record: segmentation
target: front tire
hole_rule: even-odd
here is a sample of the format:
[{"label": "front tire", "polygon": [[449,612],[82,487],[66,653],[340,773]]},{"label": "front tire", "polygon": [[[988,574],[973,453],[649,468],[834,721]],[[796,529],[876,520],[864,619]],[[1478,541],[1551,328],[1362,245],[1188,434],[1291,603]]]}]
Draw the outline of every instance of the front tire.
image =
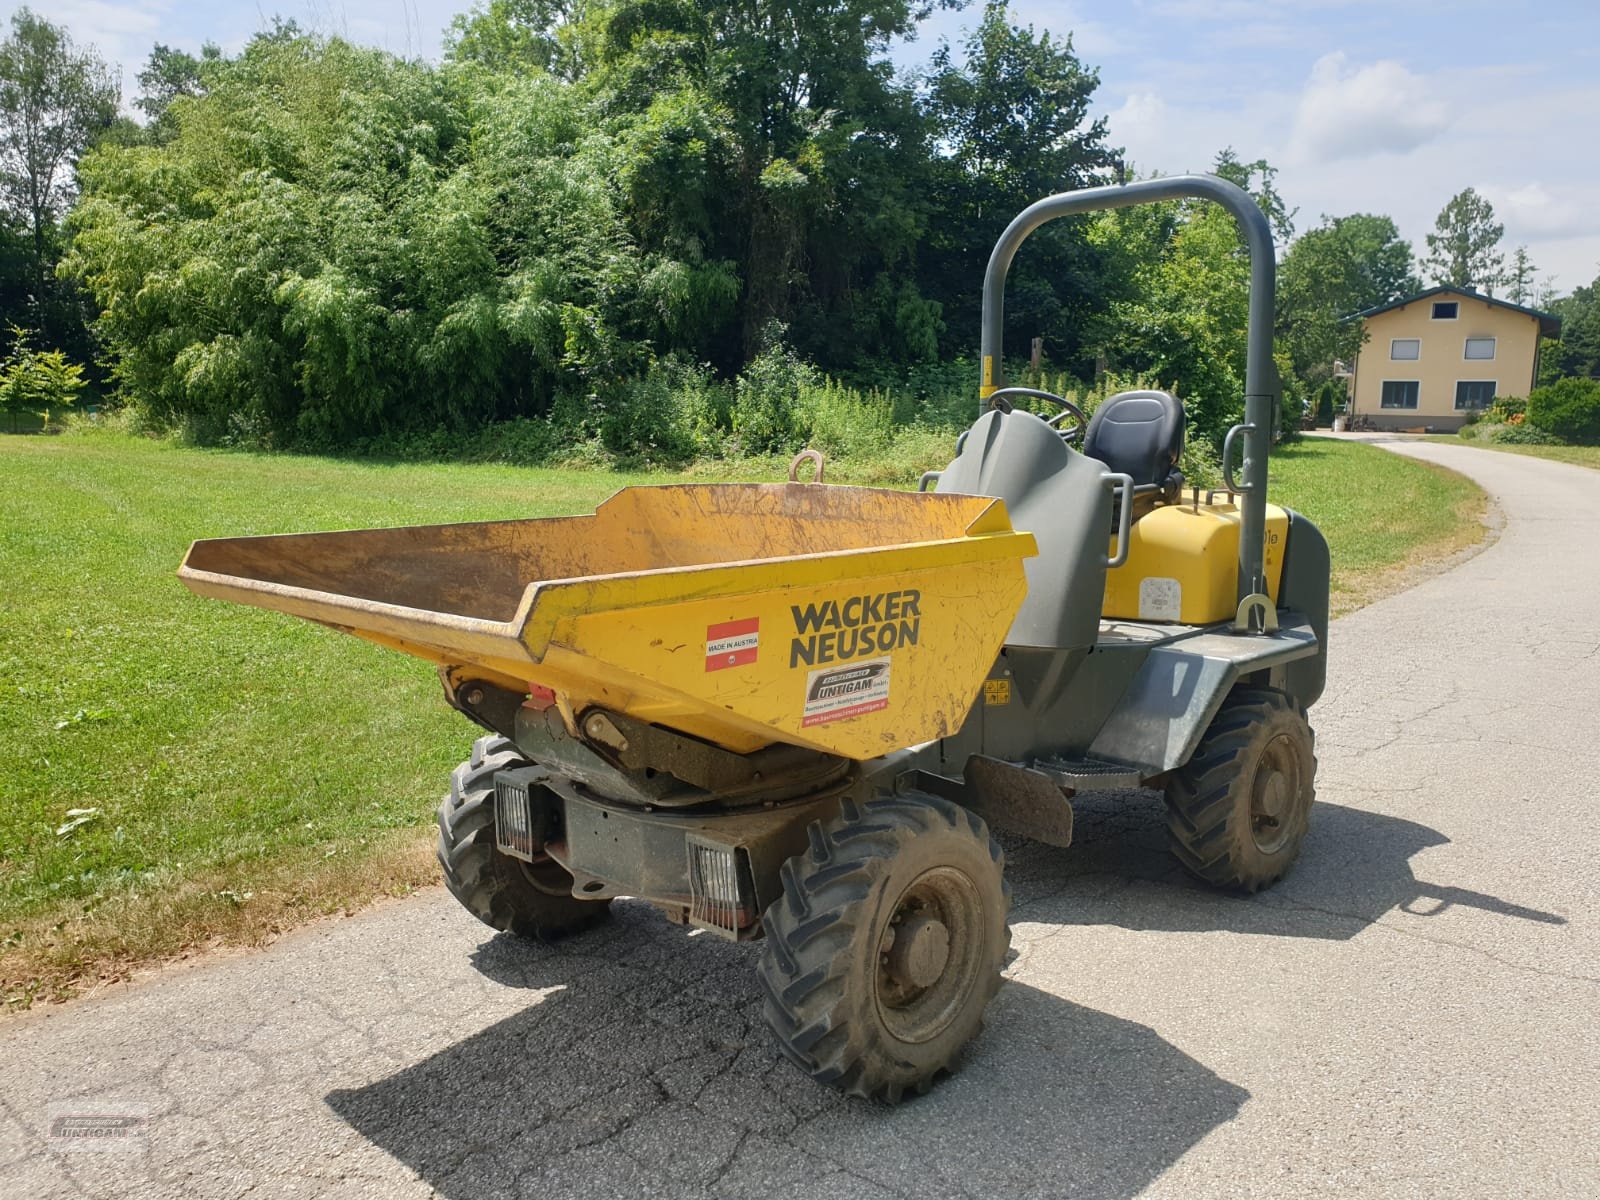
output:
[{"label": "front tire", "polygon": [[783,893],[764,913],[766,941],[758,972],[765,990],[765,1016],[785,1055],[814,1078],[851,1095],[897,1103],[907,1090],[924,1093],[980,1028],[983,1012],[999,986],[1010,938],[1007,920],[1011,897],[1003,876],[1004,857],[980,817],[942,798],[919,794],[845,803],[839,818],[810,826],[808,850],[783,864]]},{"label": "front tire", "polygon": [[1308,826],[1314,797],[1314,737],[1303,709],[1285,693],[1265,687],[1240,686],[1230,693],[1205,733],[1192,759],[1170,779],[1167,789],[1169,847],[1185,868],[1199,879],[1221,889],[1251,894],[1283,877],[1297,857]]},{"label": "front tire", "polygon": [[502,853],[496,848],[494,817],[494,776],[499,771],[531,765],[508,738],[490,736],[477,739],[470,757],[452,772],[450,790],[439,805],[437,854],[448,890],[476,917],[493,928],[541,941],[552,941],[588,928],[606,916],[610,901],[580,899],[571,895],[572,875],[549,857],[531,864]]}]

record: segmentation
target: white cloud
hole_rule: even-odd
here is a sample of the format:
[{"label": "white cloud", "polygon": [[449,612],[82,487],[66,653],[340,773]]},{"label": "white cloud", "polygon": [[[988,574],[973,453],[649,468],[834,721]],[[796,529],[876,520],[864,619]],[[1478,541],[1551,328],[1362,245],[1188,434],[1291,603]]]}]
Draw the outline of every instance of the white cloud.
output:
[{"label": "white cloud", "polygon": [[1384,60],[1352,70],[1343,51],[1334,51],[1316,60],[1299,103],[1289,149],[1291,157],[1300,161],[1356,159],[1379,153],[1407,153],[1442,134],[1449,124],[1449,109],[1425,80],[1396,61]]},{"label": "white cloud", "polygon": [[1547,187],[1538,179],[1516,186],[1486,184],[1480,190],[1494,207],[1497,217],[1506,227],[1508,241],[1523,241],[1532,238],[1562,238],[1595,235],[1600,229],[1587,189],[1570,186]]}]

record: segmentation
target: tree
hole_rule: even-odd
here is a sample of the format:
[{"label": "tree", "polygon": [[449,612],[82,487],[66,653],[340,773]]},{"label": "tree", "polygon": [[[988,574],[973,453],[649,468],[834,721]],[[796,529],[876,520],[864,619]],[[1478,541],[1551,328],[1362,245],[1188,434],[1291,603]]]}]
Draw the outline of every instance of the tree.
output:
[{"label": "tree", "polygon": [[1312,384],[1328,378],[1336,360],[1351,362],[1362,344],[1361,322],[1351,319],[1359,312],[1388,303],[1420,290],[1420,282],[1414,277],[1411,247],[1388,216],[1354,213],[1344,217],[1323,217],[1321,223],[1292,243],[1282,259],[1278,276],[1276,330],[1298,376]]},{"label": "tree", "polygon": [[11,414],[12,431],[17,432],[19,416],[70,406],[75,402],[84,385],[81,366],[69,362],[60,350],[39,352],[30,345],[31,333],[19,327],[11,327],[12,350],[0,367],[0,408]]},{"label": "tree", "polygon": [[[1025,206],[1051,193],[1107,182],[1119,152],[1107,145],[1107,121],[1088,115],[1099,75],[1077,59],[1070,36],[1058,39],[1012,23],[1006,3],[990,0],[959,57],[944,43],[933,56],[922,107],[930,122],[937,155],[930,178],[934,207],[928,218],[928,234],[918,251],[925,292],[939,301],[951,336],[950,350],[971,350],[977,330],[981,280],[990,247],[1009,221]],[[1008,287],[1008,324],[1020,350],[1034,334],[1042,335],[1056,360],[1070,362],[1092,352],[1084,340],[1088,318],[1109,304],[1108,273],[1085,237],[1085,221],[1053,222],[1034,235],[1012,271]]]},{"label": "tree", "polygon": [[195,97],[203,94],[205,70],[221,61],[221,50],[216,44],[206,42],[199,57],[161,43],[154,45],[144,69],[136,76],[142,93],[134,103],[144,114],[152,135],[158,140],[166,140],[172,133],[169,110],[174,100],[180,97]]},{"label": "tree", "polygon": [[577,65],[561,37],[577,6],[567,0],[489,0],[488,5],[478,4],[469,12],[455,15],[445,36],[446,57],[459,62],[474,62],[494,70],[542,70],[572,80]]},{"label": "tree", "polygon": [[1513,255],[1512,263],[1505,273],[1504,280],[1507,286],[1507,296],[1513,303],[1526,306],[1534,303],[1535,295],[1538,285],[1535,278],[1537,269],[1530,259],[1526,245],[1519,245]]},{"label": "tree", "polygon": [[1540,366],[1540,382],[1552,382],[1563,377],[1571,376],[1600,378],[1600,276],[1591,285],[1577,287],[1570,296],[1551,302],[1548,308],[1562,320],[1560,341],[1546,342],[1541,349]]},{"label": "tree", "polygon": [[1263,158],[1249,163],[1242,162],[1230,145],[1219,152],[1212,167],[1214,173],[1252,194],[1272,228],[1275,240],[1280,248],[1287,245],[1294,236],[1294,217],[1299,209],[1288,209],[1275,186],[1276,169]]},{"label": "tree", "polygon": [[1490,294],[1504,279],[1504,259],[1498,248],[1504,233],[1504,225],[1495,221],[1492,205],[1469,186],[1450,200],[1437,216],[1435,232],[1425,236],[1429,252],[1422,266],[1435,283],[1462,288],[1481,288]]},{"label": "tree", "polygon": [[[911,269],[928,202],[919,185],[928,157],[926,131],[909,84],[896,77],[886,55],[893,39],[910,36],[926,8],[915,0],[845,0],[820,6],[808,0],[624,0],[610,5],[576,5],[563,25],[542,36],[554,40],[613,135],[628,148],[626,169],[639,213],[682,215],[685,227],[655,219],[639,228],[644,254],[670,252],[688,266],[704,263],[695,290],[717,298],[727,277],[739,286],[710,353],[726,369],[755,354],[771,321],[786,322],[797,347],[829,367],[849,365],[859,339],[880,335],[929,350],[926,332],[937,316],[916,292]],[[687,249],[674,252],[668,234]]]},{"label": "tree", "polygon": [[12,33],[0,46],[0,187],[9,210],[25,222],[32,241],[36,304],[42,304],[52,288],[57,223],[75,191],[74,164],[100,131],[110,126],[115,118],[120,91],[107,65],[90,49],[79,54],[65,30],[38,17],[24,6],[12,16]]},{"label": "tree", "polygon": [[[205,94],[188,101],[171,140],[156,146],[95,148],[83,160],[84,194],[72,219],[76,235],[66,268],[93,290],[120,392],[155,421],[186,425],[201,438],[243,438],[285,446],[332,447],[388,431],[470,428],[493,420],[546,415],[559,400],[578,405],[647,363],[645,296],[662,324],[678,322],[673,288],[651,289],[621,212],[620,147],[600,130],[596,110],[574,87],[549,77],[438,70],[343,42],[278,31],[255,38],[240,57],[208,69]],[[653,264],[669,278],[675,264],[664,256]]]},{"label": "tree", "polygon": [[1246,364],[1249,267],[1233,217],[1218,205],[1203,202],[1142,206],[1100,214],[1090,234],[1119,278],[1119,295],[1092,324],[1112,370],[1171,390],[1182,399],[1194,438],[1218,445],[1227,428],[1242,415]]}]

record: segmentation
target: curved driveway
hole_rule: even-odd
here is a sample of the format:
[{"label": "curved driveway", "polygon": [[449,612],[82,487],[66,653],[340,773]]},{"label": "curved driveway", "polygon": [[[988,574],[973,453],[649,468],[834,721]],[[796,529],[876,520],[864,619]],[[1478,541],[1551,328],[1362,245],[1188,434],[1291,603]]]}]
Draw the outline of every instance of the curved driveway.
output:
[{"label": "curved driveway", "polygon": [[[225,957],[86,1001],[0,1023],[0,1196],[584,1197],[1205,1196],[1600,1196],[1600,472],[1464,447],[1405,442],[1393,448],[1465,471],[1491,492],[1506,518],[1499,542],[1460,567],[1334,624],[1329,692],[1317,709],[1321,800],[1303,860],[1286,883],[1251,901],[1218,898],[1186,882],[1163,854],[1158,799],[1082,806],[1073,850],[1012,845],[1017,958],[963,1072],[895,1112],[837,1099],[781,1064],[760,1025],[751,949],[685,935],[642,907],[621,906],[611,927],[552,951],[489,936],[440,891],[301,932],[260,953]],[[47,1121],[60,1116],[129,1116],[134,1137],[103,1153],[48,1142]]]}]

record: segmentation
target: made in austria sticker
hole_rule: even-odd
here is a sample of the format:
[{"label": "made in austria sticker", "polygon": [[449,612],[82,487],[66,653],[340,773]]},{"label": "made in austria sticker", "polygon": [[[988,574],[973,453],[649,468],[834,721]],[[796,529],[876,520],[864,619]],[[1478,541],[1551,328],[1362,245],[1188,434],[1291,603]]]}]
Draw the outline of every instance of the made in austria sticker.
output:
[{"label": "made in austria sticker", "polygon": [[759,618],[750,618],[710,625],[706,631],[706,657],[705,670],[709,672],[753,663],[757,661],[759,646]]},{"label": "made in austria sticker", "polygon": [[840,666],[814,670],[808,673],[802,726],[809,727],[830,723],[885,709],[889,699],[891,659],[884,657]]}]

